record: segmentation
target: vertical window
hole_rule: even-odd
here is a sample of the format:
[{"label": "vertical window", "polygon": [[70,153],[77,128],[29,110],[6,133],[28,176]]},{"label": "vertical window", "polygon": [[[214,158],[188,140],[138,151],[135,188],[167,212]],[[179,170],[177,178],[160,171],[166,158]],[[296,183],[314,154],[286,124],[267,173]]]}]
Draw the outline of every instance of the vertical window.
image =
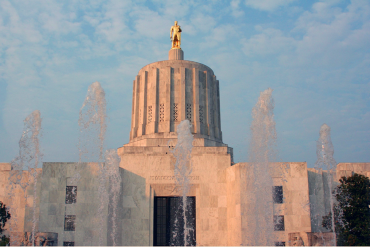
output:
[{"label": "vertical window", "polygon": [[275,242],[275,246],[285,246],[285,242]]},{"label": "vertical window", "polygon": [[65,203],[67,204],[71,204],[76,203],[77,193],[77,186],[67,186],[66,189],[66,196]]},{"label": "vertical window", "polygon": [[273,198],[274,203],[281,204],[283,203],[283,187],[281,186],[273,186],[273,192],[272,190]]},{"label": "vertical window", "polygon": [[68,242],[64,241],[63,244],[63,246],[74,246],[75,245],[74,242]]},{"label": "vertical window", "polygon": [[64,231],[75,231],[75,224],[76,216],[74,215],[66,215],[65,218]]},{"label": "vertical window", "polygon": [[279,216],[274,216],[274,231],[283,231],[285,230],[284,221],[284,216],[282,215],[277,215]]}]

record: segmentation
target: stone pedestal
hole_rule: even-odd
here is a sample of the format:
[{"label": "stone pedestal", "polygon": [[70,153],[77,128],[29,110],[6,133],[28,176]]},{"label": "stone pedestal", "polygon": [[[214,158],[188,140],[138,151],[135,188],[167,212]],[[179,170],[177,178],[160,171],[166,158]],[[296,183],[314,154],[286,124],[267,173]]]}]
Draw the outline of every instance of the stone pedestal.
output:
[{"label": "stone pedestal", "polygon": [[184,60],[184,52],[180,49],[171,49],[169,52],[169,60]]}]

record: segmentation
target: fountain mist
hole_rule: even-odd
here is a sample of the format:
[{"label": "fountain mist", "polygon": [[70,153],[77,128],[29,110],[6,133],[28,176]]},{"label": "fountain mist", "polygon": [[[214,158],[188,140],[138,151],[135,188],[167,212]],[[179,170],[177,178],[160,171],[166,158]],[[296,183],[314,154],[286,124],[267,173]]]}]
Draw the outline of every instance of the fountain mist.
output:
[{"label": "fountain mist", "polygon": [[[94,82],[89,86],[85,100],[80,110],[78,123],[80,127],[79,152],[79,159],[80,163],[83,158],[93,160],[103,161],[103,155],[104,143],[106,128],[106,106],[105,93],[99,82]],[[93,134],[99,138],[92,138],[92,134]],[[98,158],[95,156],[97,152],[98,153]],[[95,149],[98,147],[98,150]]]},{"label": "fountain mist", "polygon": [[[320,136],[317,142],[317,147],[316,152],[317,156],[317,160],[315,164],[315,169],[321,172],[324,168],[328,173],[328,178],[327,183],[329,190],[329,195],[330,211],[332,216],[334,216],[334,203],[333,186],[336,169],[336,162],[333,156],[334,152],[333,144],[332,144],[330,132],[330,128],[327,124],[323,124],[320,129]],[[332,245],[336,246],[336,234],[335,230],[334,217],[331,217],[332,223],[332,229],[334,236]]]},{"label": "fountain mist", "polygon": [[[83,158],[89,161],[98,161],[99,167],[99,173],[98,177],[99,181],[99,187],[98,189],[100,201],[100,205],[98,209],[98,217],[100,221],[99,226],[102,231],[105,225],[104,220],[104,213],[106,210],[108,196],[106,192],[106,183],[107,181],[106,168],[103,162],[104,160],[103,153],[106,128],[106,106],[105,93],[99,82],[95,82],[90,85],[84,102],[80,110],[79,124],[80,128],[79,149],[79,162],[81,163]],[[99,234],[99,245],[102,245],[103,241],[103,235]],[[76,172],[75,178],[77,183],[80,176],[78,172]]]},{"label": "fountain mist", "polygon": [[272,189],[273,183],[271,175],[272,164],[275,160],[276,156],[275,146],[276,140],[276,134],[274,116],[273,112],[274,106],[274,102],[272,96],[272,90],[270,88],[261,93],[257,103],[252,110],[252,115],[253,119],[251,127],[252,136],[249,149],[249,160],[250,164],[248,168],[247,177],[244,187],[246,190],[245,194],[246,200],[242,220],[245,227],[243,227],[243,245],[273,245],[274,230],[274,226]]},{"label": "fountain mist", "polygon": [[112,239],[112,245],[116,247],[117,229],[117,220],[116,222],[117,214],[117,207],[120,194],[121,181],[121,177],[119,171],[119,167],[120,159],[117,153],[117,150],[111,149],[112,150],[107,150],[105,153],[105,164],[107,172],[110,182],[110,186],[109,193],[112,197],[112,201],[111,205],[112,211],[111,215],[113,216],[111,217],[112,223],[112,233],[111,231],[110,236]]},{"label": "fountain mist", "polygon": [[[42,160],[42,154],[40,151],[41,124],[40,111],[36,110],[25,118],[23,133],[19,142],[19,155],[11,161],[12,170],[11,170],[9,178],[9,193],[11,204],[13,204],[14,195],[14,191],[18,185],[23,191],[27,207],[27,189],[31,183],[33,184],[32,225],[32,232],[31,239],[33,246],[35,241],[35,233],[37,221],[36,213],[37,185],[37,180],[38,174],[37,169]],[[9,205],[11,215],[16,215],[16,205]],[[18,226],[16,220],[10,226],[10,231]],[[11,245],[16,244],[18,239],[11,237]],[[23,170],[28,170],[28,177],[24,177]]]},{"label": "fountain mist", "polygon": [[[192,235],[193,237],[194,227],[187,220],[187,216],[189,209],[187,197],[188,193],[190,189],[190,182],[189,177],[192,171],[191,157],[193,137],[191,133],[191,126],[189,120],[183,120],[177,127],[177,137],[178,135],[177,143],[175,147],[172,152],[176,159],[175,167],[174,172],[176,180],[176,185],[180,190],[182,196],[178,211],[182,214],[176,213],[177,218],[175,220],[175,229],[179,229],[173,232],[173,239],[178,239],[176,234],[180,234],[180,236],[183,236],[183,243],[186,247],[191,241]],[[171,243],[171,245],[179,245],[179,243]],[[184,228],[183,233],[180,231]]]}]

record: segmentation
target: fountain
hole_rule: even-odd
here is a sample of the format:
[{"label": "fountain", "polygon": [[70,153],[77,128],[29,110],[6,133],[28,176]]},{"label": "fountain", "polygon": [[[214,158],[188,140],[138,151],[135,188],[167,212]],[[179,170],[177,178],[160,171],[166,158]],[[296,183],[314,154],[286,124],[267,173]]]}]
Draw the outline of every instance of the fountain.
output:
[{"label": "fountain", "polygon": [[[103,230],[106,225],[104,221],[104,214],[106,210],[108,198],[106,185],[107,181],[107,174],[106,167],[104,163],[104,154],[103,156],[105,134],[106,130],[106,106],[105,93],[99,82],[94,82],[89,86],[85,100],[80,110],[79,118],[78,122],[80,127],[79,148],[79,163],[81,163],[83,159],[89,161],[98,161],[99,169],[99,173],[98,177],[99,181],[99,186],[98,190],[100,202],[98,210],[98,216],[100,229]],[[103,245],[103,235],[99,234],[99,245]],[[75,175],[76,183],[80,176],[77,170]]]},{"label": "fountain", "polygon": [[107,173],[110,183],[109,193],[112,197],[111,210],[112,232],[111,230],[110,236],[112,240],[112,245],[115,246],[117,245],[117,206],[119,201],[121,181],[121,177],[119,171],[119,167],[120,159],[118,155],[117,154],[117,150],[113,149],[109,150],[106,150],[105,155],[105,165]]},{"label": "fountain", "polygon": [[244,179],[245,198],[245,204],[242,219],[243,237],[243,245],[273,245],[274,235],[272,189],[273,183],[271,175],[272,164],[275,160],[276,153],[275,149],[276,135],[274,116],[273,112],[274,106],[274,102],[272,96],[272,88],[261,92],[257,103],[252,110],[252,115],[253,119],[251,127],[252,137],[250,142],[249,155],[249,165],[246,171],[246,179]]},{"label": "fountain", "polygon": [[177,137],[178,135],[177,143],[175,147],[172,152],[176,159],[174,173],[176,180],[176,186],[179,190],[181,195],[180,200],[176,214],[174,225],[175,230],[172,234],[171,242],[170,245],[182,245],[187,246],[193,243],[194,233],[194,225],[187,220],[189,212],[189,203],[187,196],[190,189],[190,182],[189,177],[192,172],[191,156],[192,148],[193,136],[191,133],[191,126],[189,120],[185,120],[181,121],[177,128]]},{"label": "fountain", "polygon": [[[10,209],[10,213],[14,219],[10,225],[10,232],[17,228],[17,210],[16,205],[12,205],[14,202],[14,191],[18,185],[23,191],[25,203],[25,207],[27,207],[28,187],[33,184],[32,216],[32,224],[31,243],[34,244],[35,240],[35,233],[37,222],[36,211],[37,189],[38,167],[41,162],[43,156],[40,150],[41,122],[40,112],[37,109],[25,118],[23,133],[19,141],[19,155],[11,161],[11,165],[12,169],[9,178],[9,197],[11,198],[9,207]],[[11,245],[19,244],[19,239],[11,236]],[[28,169],[28,176],[22,171]]]},{"label": "fountain", "polygon": [[[89,86],[85,100],[80,110],[78,123],[80,127],[79,150],[79,163],[82,159],[91,160],[102,162],[103,158],[104,143],[106,128],[106,106],[105,93],[99,82],[94,82]],[[99,150],[95,150],[97,146]],[[98,153],[98,157],[96,157],[96,153]],[[95,137],[99,137],[96,139]]]},{"label": "fountain", "polygon": [[[328,196],[329,202],[330,212],[332,216],[334,215],[334,203],[335,197],[333,194],[333,188],[336,169],[336,162],[333,156],[334,152],[333,144],[332,144],[330,132],[330,128],[327,124],[323,124],[320,129],[320,136],[317,142],[317,147],[316,152],[317,156],[317,160],[315,164],[315,168],[318,172],[322,174],[322,171],[325,170],[327,171],[327,176]],[[331,244],[332,245],[336,246],[336,236],[334,218],[335,217],[331,217],[331,221],[332,231],[334,235],[333,240]],[[319,220],[320,223],[323,215],[319,215],[320,219]]]}]

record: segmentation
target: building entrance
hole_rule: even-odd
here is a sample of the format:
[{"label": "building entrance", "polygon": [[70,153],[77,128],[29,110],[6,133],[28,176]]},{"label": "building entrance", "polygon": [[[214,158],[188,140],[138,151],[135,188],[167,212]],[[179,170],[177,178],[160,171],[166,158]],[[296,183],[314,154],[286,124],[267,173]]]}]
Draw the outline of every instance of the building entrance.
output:
[{"label": "building entrance", "polygon": [[[154,213],[153,242],[154,246],[184,246],[184,233],[185,233],[182,201],[182,197],[154,197]],[[187,204],[185,216],[186,216],[186,228],[187,236],[186,241],[188,246],[196,246],[196,224],[195,197],[187,197]]]}]

